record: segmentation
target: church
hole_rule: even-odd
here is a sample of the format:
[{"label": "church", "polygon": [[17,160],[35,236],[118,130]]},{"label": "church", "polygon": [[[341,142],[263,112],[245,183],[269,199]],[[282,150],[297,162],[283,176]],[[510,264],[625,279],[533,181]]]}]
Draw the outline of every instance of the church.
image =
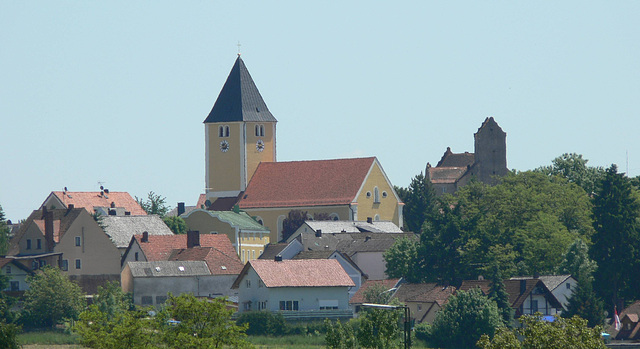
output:
[{"label": "church", "polygon": [[322,214],[336,220],[363,221],[390,221],[401,227],[403,205],[376,157],[323,160],[278,162],[276,156],[276,118],[271,114],[239,54],[210,113],[204,121],[205,131],[205,181],[206,209],[218,211],[231,210],[236,205],[271,231],[270,242],[282,241],[283,222],[291,210],[303,210],[311,219],[314,215]]}]

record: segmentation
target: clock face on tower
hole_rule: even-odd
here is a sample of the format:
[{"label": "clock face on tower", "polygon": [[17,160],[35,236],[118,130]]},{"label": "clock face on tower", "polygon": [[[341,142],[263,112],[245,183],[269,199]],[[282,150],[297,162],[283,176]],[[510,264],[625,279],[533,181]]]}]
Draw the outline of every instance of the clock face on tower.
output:
[{"label": "clock face on tower", "polygon": [[265,146],[264,142],[261,139],[257,141],[256,145],[256,149],[258,152],[262,152],[264,150]]},{"label": "clock face on tower", "polygon": [[225,140],[224,140],[220,142],[220,149],[222,152],[226,152],[228,151],[230,146],[228,142]]}]

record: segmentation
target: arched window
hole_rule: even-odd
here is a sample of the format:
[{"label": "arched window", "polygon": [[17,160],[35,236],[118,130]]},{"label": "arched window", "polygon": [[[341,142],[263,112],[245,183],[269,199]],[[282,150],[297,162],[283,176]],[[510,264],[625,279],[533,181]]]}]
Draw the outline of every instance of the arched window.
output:
[{"label": "arched window", "polygon": [[332,219],[330,220],[337,221],[339,220],[339,215],[336,213],[332,213],[328,216]]},{"label": "arched window", "polygon": [[263,220],[260,216],[256,216],[255,219],[259,224],[264,226],[264,224]]},{"label": "arched window", "polygon": [[374,217],[374,221],[380,221],[380,217],[379,214],[376,214]]},{"label": "arched window", "polygon": [[280,215],[277,220],[277,242],[279,242],[281,241],[283,237],[282,232],[283,234],[283,222],[286,217],[287,216],[281,215]]},{"label": "arched window", "polygon": [[224,137],[224,126],[219,126],[219,137]]},{"label": "arched window", "polygon": [[225,137],[229,137],[230,133],[229,126],[225,126]]},{"label": "arched window", "polygon": [[378,187],[374,187],[374,203],[380,203],[380,196]]},{"label": "arched window", "polygon": [[260,125],[255,125],[255,136],[260,136]]},{"label": "arched window", "polygon": [[259,132],[261,137],[265,136],[264,135],[264,125],[260,125],[260,132]]}]

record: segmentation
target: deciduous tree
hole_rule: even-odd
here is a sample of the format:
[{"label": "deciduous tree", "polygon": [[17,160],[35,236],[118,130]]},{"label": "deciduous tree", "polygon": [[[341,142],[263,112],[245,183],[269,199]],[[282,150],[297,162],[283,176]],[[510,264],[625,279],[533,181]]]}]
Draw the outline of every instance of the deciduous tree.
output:
[{"label": "deciduous tree", "polygon": [[163,216],[163,221],[169,228],[174,234],[186,234],[188,230],[186,223],[182,217],[174,216],[165,216],[164,218]]},{"label": "deciduous tree", "polygon": [[384,254],[386,269],[385,273],[390,278],[404,278],[410,282],[419,282],[419,278],[415,272],[415,266],[417,262],[417,255],[418,241],[409,239],[405,237],[397,240]]},{"label": "deciduous tree", "polygon": [[147,199],[145,200],[136,196],[135,199],[147,214],[155,214],[163,218],[169,210],[169,206],[167,206],[166,202],[166,198],[151,191],[147,194]]},{"label": "deciduous tree", "polygon": [[604,174],[604,169],[601,167],[595,167],[587,166],[588,160],[583,158],[582,154],[570,153],[565,153],[553,160],[552,165],[539,167],[535,171],[543,173],[550,176],[560,176],[566,178],[569,182],[574,183],[583,188],[589,194],[596,191],[598,182]]},{"label": "deciduous tree", "polygon": [[432,216],[435,211],[435,205],[436,195],[432,183],[425,177],[422,172],[412,179],[408,188],[395,189],[399,192],[400,199],[405,203],[405,207],[403,211],[404,222],[408,230],[413,232],[420,233],[425,220]]}]

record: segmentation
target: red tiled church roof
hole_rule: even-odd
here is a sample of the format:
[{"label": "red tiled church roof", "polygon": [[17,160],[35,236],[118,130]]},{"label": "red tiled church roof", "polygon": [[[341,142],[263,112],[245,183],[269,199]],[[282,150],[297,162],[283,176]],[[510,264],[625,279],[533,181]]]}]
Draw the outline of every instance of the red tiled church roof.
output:
[{"label": "red tiled church roof", "polygon": [[[265,260],[253,260],[249,262],[243,271],[245,274],[249,265],[253,268],[265,285],[267,287],[330,287],[345,286],[350,287],[356,285],[345,271],[337,260],[331,259],[309,259],[307,260],[285,260],[281,261]],[[241,278],[241,275],[236,282]]]},{"label": "red tiled church roof", "polygon": [[348,204],[354,201],[368,173],[376,160],[375,157],[363,158],[284,162],[264,162],[260,163],[239,203],[240,208],[290,207],[301,206],[319,206]]},{"label": "red tiled church roof", "polygon": [[94,207],[110,207],[113,202],[116,207],[123,207],[133,215],[145,215],[147,214],[131,195],[127,192],[110,192],[107,194],[101,194],[101,192],[72,192],[54,191],[53,193],[67,208],[71,203],[77,208],[85,208],[88,212],[93,214],[94,210]]},{"label": "red tiled church roof", "polygon": [[[167,261],[171,256],[173,250],[187,248],[187,234],[175,235],[148,235],[148,242],[141,242],[143,236],[140,234],[134,236],[148,261]],[[200,234],[199,240],[200,242],[200,247],[212,247],[218,250],[228,256],[238,256],[226,234]]]}]

